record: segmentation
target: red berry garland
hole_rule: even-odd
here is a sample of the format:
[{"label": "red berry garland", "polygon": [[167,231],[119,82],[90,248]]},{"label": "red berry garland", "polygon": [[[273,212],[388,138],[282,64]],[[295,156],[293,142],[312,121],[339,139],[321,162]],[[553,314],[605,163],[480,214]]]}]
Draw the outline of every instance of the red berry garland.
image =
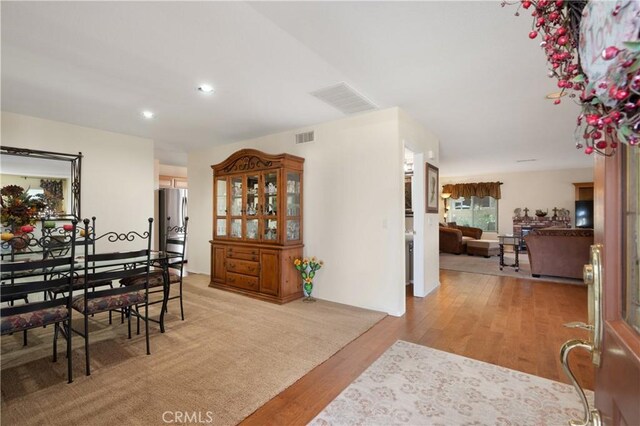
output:
[{"label": "red berry garland", "polygon": [[[501,5],[520,4],[515,14],[519,16],[520,7],[527,9],[532,7],[532,28],[528,38],[534,39],[543,34],[540,46],[544,51],[550,66],[549,77],[558,79],[557,86],[561,89],[560,97],[570,90],[569,98],[576,98],[576,91],[583,110],[577,120],[577,138],[576,147],[588,154],[595,152],[605,155],[611,155],[621,141],[633,146],[639,145],[640,139],[640,41],[627,42],[624,50],[612,45],[603,50],[602,59],[614,62],[614,71],[608,80],[599,82],[596,91],[595,82],[590,83],[582,71],[579,60],[577,42],[581,13],[587,1],[574,1],[566,3],[562,0],[553,1],[543,0],[522,0],[514,3],[503,1]],[[615,17],[620,11],[619,5],[611,12]],[[561,99],[555,99],[553,103],[557,105],[561,103]]]}]

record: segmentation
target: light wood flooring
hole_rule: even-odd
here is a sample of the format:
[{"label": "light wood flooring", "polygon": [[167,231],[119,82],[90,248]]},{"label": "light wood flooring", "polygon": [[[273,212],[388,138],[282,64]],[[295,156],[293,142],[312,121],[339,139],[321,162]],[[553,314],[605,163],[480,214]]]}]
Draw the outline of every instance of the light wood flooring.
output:
[{"label": "light wood flooring", "polygon": [[[501,276],[483,275],[441,270],[441,286],[425,298],[407,297],[406,314],[400,318],[388,316],[369,330],[259,409],[243,421],[244,425],[274,425],[305,424],[313,418],[392,344],[398,339],[408,341],[550,379],[567,383],[559,362],[559,351],[562,344],[571,338],[586,338],[586,332],[562,327],[568,321],[587,321],[587,294],[585,286],[534,281]],[[594,372],[587,354],[574,354],[571,361],[578,378],[585,388],[593,389]]]}]

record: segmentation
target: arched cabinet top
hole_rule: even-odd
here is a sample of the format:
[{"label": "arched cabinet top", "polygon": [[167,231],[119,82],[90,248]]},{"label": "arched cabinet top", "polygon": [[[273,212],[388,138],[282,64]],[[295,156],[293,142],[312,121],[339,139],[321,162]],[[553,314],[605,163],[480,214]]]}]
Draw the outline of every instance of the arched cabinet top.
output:
[{"label": "arched cabinet top", "polygon": [[298,170],[302,170],[304,161],[304,158],[285,153],[276,155],[268,154],[258,150],[252,149],[243,149],[236,152],[220,163],[211,166],[215,175],[222,175],[283,168]]}]

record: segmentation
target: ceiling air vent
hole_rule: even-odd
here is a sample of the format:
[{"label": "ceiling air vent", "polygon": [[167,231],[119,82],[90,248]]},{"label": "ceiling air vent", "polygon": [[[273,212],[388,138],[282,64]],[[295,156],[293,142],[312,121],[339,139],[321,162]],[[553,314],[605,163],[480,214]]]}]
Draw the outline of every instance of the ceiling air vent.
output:
[{"label": "ceiling air vent", "polygon": [[312,92],[310,94],[347,115],[374,110],[378,108],[377,106],[346,83],[343,82],[338,84]]},{"label": "ceiling air vent", "polygon": [[300,144],[304,143],[313,142],[314,140],[314,131],[311,131],[307,132],[299,133],[295,135],[296,139],[296,144]]}]

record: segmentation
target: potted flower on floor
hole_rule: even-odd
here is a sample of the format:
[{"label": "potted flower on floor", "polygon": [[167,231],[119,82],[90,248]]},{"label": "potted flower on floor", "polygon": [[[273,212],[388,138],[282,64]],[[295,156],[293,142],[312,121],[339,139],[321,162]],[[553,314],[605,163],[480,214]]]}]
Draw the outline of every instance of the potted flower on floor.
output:
[{"label": "potted flower on floor", "polygon": [[295,268],[300,272],[303,284],[303,292],[306,297],[302,300],[305,302],[313,302],[316,300],[311,296],[313,289],[313,279],[316,273],[324,264],[322,260],[317,260],[315,257],[307,258],[306,257],[301,259],[297,257],[294,261]]}]

